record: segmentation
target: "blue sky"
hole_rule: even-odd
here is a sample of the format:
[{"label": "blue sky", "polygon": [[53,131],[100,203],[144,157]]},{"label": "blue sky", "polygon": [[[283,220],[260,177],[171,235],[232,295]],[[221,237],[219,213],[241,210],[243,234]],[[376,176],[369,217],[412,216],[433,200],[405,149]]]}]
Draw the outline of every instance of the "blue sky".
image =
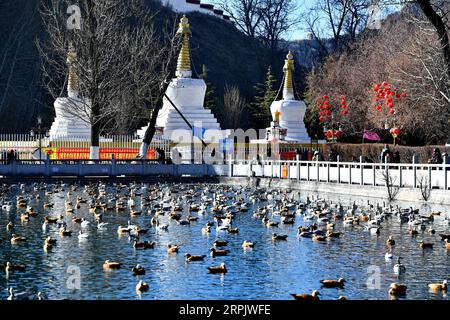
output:
[{"label": "blue sky", "polygon": [[[302,28],[305,27],[300,24],[296,27],[290,32],[284,36],[286,39],[290,40],[303,39],[306,37],[307,31]],[[308,10],[309,9],[314,5],[315,1],[316,0],[293,0],[297,2],[298,9],[295,15],[300,16],[301,13]],[[214,4],[214,0],[201,0],[202,3],[207,3]]]},{"label": "blue sky", "polygon": [[[283,36],[287,40],[295,40],[302,39],[306,38],[308,32],[303,24],[299,23],[298,25],[294,27],[291,31]],[[307,11],[313,7],[317,0],[293,0],[296,1],[298,6],[297,10],[294,14],[294,16],[299,17],[303,13]],[[395,7],[391,7],[389,8],[384,8],[382,14],[383,16],[388,13],[399,9]],[[209,3],[214,4],[214,0],[200,0],[204,3]]]}]

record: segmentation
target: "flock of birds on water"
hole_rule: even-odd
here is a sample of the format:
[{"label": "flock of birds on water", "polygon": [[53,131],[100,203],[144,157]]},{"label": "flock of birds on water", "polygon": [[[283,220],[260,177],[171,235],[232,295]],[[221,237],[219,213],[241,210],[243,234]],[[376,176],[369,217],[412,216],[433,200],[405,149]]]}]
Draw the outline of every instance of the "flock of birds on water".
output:
[{"label": "flock of birds on water", "polygon": [[[348,226],[362,225],[364,231],[372,235],[379,235],[384,222],[390,219],[397,219],[400,223],[408,225],[408,233],[413,237],[422,232],[426,232],[437,237],[435,242],[420,241],[417,250],[450,250],[450,234],[436,233],[433,224],[435,216],[440,216],[440,223],[450,227],[450,222],[445,213],[433,212],[428,215],[419,214],[418,209],[368,204],[368,208],[360,209],[355,203],[346,208],[338,203],[328,202],[320,198],[314,199],[307,198],[303,203],[293,196],[299,191],[283,190],[270,190],[259,188],[202,184],[191,185],[162,183],[154,185],[135,183],[126,184],[114,183],[115,192],[107,192],[108,184],[92,183],[84,185],[59,183],[52,184],[45,183],[2,185],[0,189],[1,213],[8,214],[15,205],[22,224],[26,224],[31,219],[42,219],[42,228],[44,232],[49,228],[58,228],[60,240],[47,235],[43,240],[42,249],[50,255],[53,248],[66,237],[77,236],[80,241],[89,240],[89,230],[95,228],[99,230],[115,229],[119,235],[128,235],[135,250],[153,249],[161,244],[140,239],[152,229],[156,232],[169,232],[172,223],[186,227],[205,216],[207,221],[201,232],[207,235],[215,227],[216,237],[209,252],[211,257],[226,256],[230,251],[227,247],[228,243],[220,234],[239,234],[239,227],[233,226],[235,216],[252,210],[253,219],[260,219],[265,226],[274,230],[271,236],[272,241],[287,241],[288,235],[275,232],[279,224],[294,225],[296,217],[300,216],[310,224],[298,226],[298,237],[311,239],[318,242],[331,241],[342,236]],[[151,224],[143,226],[132,224],[129,219],[127,226],[113,226],[108,220],[108,214],[115,212],[133,217],[144,215],[151,216]],[[385,260],[393,263],[393,272],[398,275],[406,273],[406,266],[402,264],[400,256],[394,258],[392,251],[396,244],[396,239],[391,235],[386,240]],[[186,262],[204,261],[206,255],[190,254],[188,250],[175,243],[166,243],[168,255],[177,254],[183,251]],[[13,248],[28,240],[27,234],[16,234],[14,223],[9,219],[6,227]],[[44,299],[44,293],[17,292],[10,286],[8,300]],[[407,285],[400,283],[392,283],[388,291],[389,296],[393,299],[407,295]],[[27,265],[0,261],[1,266],[7,274],[27,271]],[[322,288],[344,288],[346,282],[344,278],[319,280]],[[319,300],[320,290],[315,290],[311,293],[291,293],[292,297],[297,300]],[[55,213],[52,209],[55,204],[48,200],[54,195],[64,198],[65,212]],[[429,290],[435,293],[445,293],[447,289],[447,280],[443,279],[441,283],[427,283]],[[221,264],[207,267],[208,272],[214,274],[224,274],[228,272],[226,262]],[[105,271],[124,268],[120,261],[105,260],[102,266]],[[253,250],[259,244],[249,239],[242,239],[242,250]],[[141,279],[136,285],[135,290],[139,294],[149,290],[151,286]],[[129,271],[134,275],[141,276],[147,274],[144,266],[138,264]],[[89,211],[91,218],[78,217],[78,211],[84,207]],[[12,200],[5,200],[14,187],[19,190]],[[69,230],[67,222],[70,218],[73,226],[79,225],[78,231],[73,228]],[[338,233],[334,228],[341,223],[344,228]],[[161,216],[167,216],[169,223],[161,223]],[[340,296],[338,300],[346,300],[346,296]]]}]

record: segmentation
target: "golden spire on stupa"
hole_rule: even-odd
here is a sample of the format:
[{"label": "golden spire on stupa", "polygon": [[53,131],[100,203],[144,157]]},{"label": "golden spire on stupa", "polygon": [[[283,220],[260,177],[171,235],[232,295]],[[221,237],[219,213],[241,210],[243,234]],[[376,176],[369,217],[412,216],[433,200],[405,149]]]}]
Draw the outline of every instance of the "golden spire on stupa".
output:
[{"label": "golden spire on stupa", "polygon": [[74,65],[77,59],[77,55],[75,51],[74,47],[72,43],[70,43],[69,46],[69,50],[67,56],[67,63],[69,67],[68,86],[68,90],[71,91],[76,91],[78,86],[78,78],[76,74]]},{"label": "golden spire on stupa", "polygon": [[183,35],[183,41],[181,50],[178,57],[177,66],[177,70],[176,75],[179,77],[190,77],[191,75],[190,51],[189,46],[189,38],[191,34],[190,27],[187,17],[184,14],[180,21],[179,26],[177,33]]},{"label": "golden spire on stupa", "polygon": [[294,62],[292,53],[290,49],[286,57],[284,67],[283,66],[283,71],[285,74],[283,92],[283,99],[286,100],[294,100],[293,83]]}]

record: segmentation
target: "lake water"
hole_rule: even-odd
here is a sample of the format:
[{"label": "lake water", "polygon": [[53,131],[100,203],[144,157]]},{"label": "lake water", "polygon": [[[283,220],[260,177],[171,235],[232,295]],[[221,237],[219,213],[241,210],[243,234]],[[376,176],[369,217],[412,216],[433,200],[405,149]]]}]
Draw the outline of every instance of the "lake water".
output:
[{"label": "lake water", "polygon": [[[148,213],[131,219],[128,211],[121,212],[111,211],[103,214],[103,221],[109,223],[107,230],[101,231],[96,228],[93,215],[88,210],[88,205],[84,204],[71,215],[65,213],[66,187],[64,192],[56,193],[46,197],[43,190],[39,192],[42,199],[35,205],[40,213],[25,223],[20,222],[20,214],[26,210],[13,208],[10,212],[0,211],[0,265],[9,262],[26,265],[26,271],[13,273],[6,277],[5,271],[0,271],[0,299],[6,299],[8,295],[7,289],[12,286],[16,291],[33,290],[43,292],[48,299],[254,299],[292,299],[289,293],[310,293],[317,288],[321,293],[321,299],[336,299],[342,295],[350,299],[390,299],[387,293],[390,283],[399,282],[408,285],[407,297],[401,299],[449,299],[446,294],[435,294],[428,291],[427,284],[450,278],[450,250],[446,251],[438,233],[450,233],[450,227],[441,223],[443,216],[436,216],[433,226],[436,230],[436,234],[421,233],[413,238],[408,233],[408,225],[399,223],[395,217],[383,222],[380,236],[372,236],[363,231],[364,224],[352,227],[344,227],[341,219],[336,222],[336,231],[344,232],[341,238],[323,242],[315,242],[308,238],[298,238],[297,226],[310,224],[298,215],[293,226],[280,224],[278,228],[268,228],[258,219],[252,217],[252,210],[237,214],[232,225],[239,228],[239,234],[218,233],[213,226],[210,234],[202,234],[201,229],[207,221],[212,221],[212,215],[207,213],[188,226],[178,225],[167,217],[168,213],[159,217],[160,222],[170,224],[168,232],[156,232],[150,223],[152,216]],[[134,250],[131,240],[125,235],[121,236],[116,232],[119,225],[126,226],[128,221],[151,230],[140,238],[156,242],[156,249]],[[387,250],[385,241],[390,234],[397,240],[393,252],[394,256],[402,255],[407,271],[399,278],[393,271],[393,262],[385,262],[384,256]],[[56,225],[49,225],[45,233],[42,228],[43,218],[45,214],[55,217],[63,213],[69,230],[74,230],[74,236],[61,238]],[[208,252],[216,238],[229,241],[229,256],[212,258]],[[71,223],[72,216],[84,217],[91,221],[90,227],[86,229],[90,237],[81,243],[77,237],[81,225]],[[320,279],[335,279],[346,278],[344,289],[333,289],[321,288]],[[228,271],[225,275],[209,274],[206,267],[218,265],[225,261]],[[72,289],[69,282],[72,270],[79,270],[81,278],[80,289]],[[367,198],[350,199],[329,195],[324,196],[347,205],[353,200],[361,205],[367,203]],[[107,259],[124,264],[120,270],[103,271],[102,264]],[[45,253],[43,249],[43,240],[50,235],[58,241],[51,252]],[[184,257],[185,253],[208,255],[204,261],[186,263]],[[150,290],[140,295],[136,294],[135,287],[140,278],[150,284]],[[446,213],[449,208],[434,206],[421,206],[421,215],[436,210]],[[143,265],[147,272],[145,276],[133,276],[131,270],[137,263]],[[28,237],[28,241],[20,244],[10,244],[11,233]],[[165,246],[169,243],[181,245],[180,253],[169,255]],[[418,248],[420,240],[435,243],[435,249],[424,251]],[[366,283],[379,272],[379,288],[369,289]],[[289,235],[287,241],[271,241],[272,232]],[[243,250],[241,246],[245,239],[256,243],[255,249]],[[15,200],[20,188],[14,187],[6,196],[6,200]],[[88,198],[81,187],[69,197],[74,203],[77,195]],[[42,208],[44,201],[54,202],[54,206],[51,210]],[[14,231],[7,231],[5,227],[9,220],[15,224]],[[117,189],[109,184],[107,193],[114,194]],[[301,199],[314,195],[301,193]],[[200,198],[194,198],[195,202],[200,203]],[[249,200],[244,193],[239,195]]]}]

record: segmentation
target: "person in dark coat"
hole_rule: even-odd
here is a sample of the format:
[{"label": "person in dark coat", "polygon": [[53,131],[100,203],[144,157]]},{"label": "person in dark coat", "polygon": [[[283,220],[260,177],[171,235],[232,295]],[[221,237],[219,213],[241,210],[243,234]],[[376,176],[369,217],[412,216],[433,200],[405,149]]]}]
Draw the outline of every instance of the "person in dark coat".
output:
[{"label": "person in dark coat", "polygon": [[435,148],[433,151],[433,152],[430,159],[429,159],[428,163],[435,164],[442,164],[442,158],[441,153],[439,148]]},{"label": "person in dark coat", "polygon": [[158,153],[158,161],[162,164],[164,164],[166,159],[165,156],[165,152],[164,150],[160,148],[156,148],[156,150]]},{"label": "person in dark coat", "polygon": [[400,163],[400,156],[399,151],[395,151],[393,155],[393,157],[392,162],[395,163]]}]

